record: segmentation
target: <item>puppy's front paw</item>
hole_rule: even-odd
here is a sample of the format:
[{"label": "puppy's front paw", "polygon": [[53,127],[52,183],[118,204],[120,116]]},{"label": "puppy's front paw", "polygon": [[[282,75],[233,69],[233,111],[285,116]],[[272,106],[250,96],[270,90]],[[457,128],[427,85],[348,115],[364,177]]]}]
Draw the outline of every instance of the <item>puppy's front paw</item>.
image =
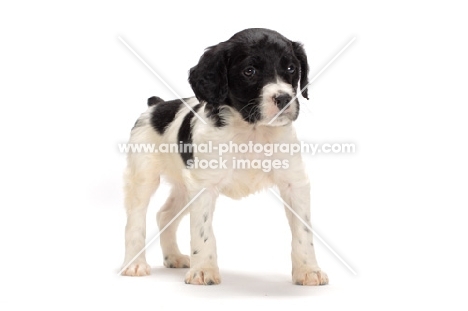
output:
[{"label": "puppy's front paw", "polygon": [[190,257],[186,255],[178,254],[174,254],[176,255],[166,255],[164,258],[164,266],[168,268],[189,268],[190,266]]},{"label": "puppy's front paw", "polygon": [[329,280],[327,274],[319,269],[301,268],[293,272],[292,279],[294,284],[299,285],[315,286],[320,285],[324,285],[328,284]]},{"label": "puppy's front paw", "polygon": [[190,269],[187,273],[185,279],[185,283],[187,284],[202,285],[213,285],[218,284],[221,282],[218,268],[204,268],[202,269]]},{"label": "puppy's front paw", "polygon": [[126,276],[145,276],[150,274],[150,266],[145,262],[140,262],[138,263],[134,262],[125,269],[122,271],[121,275]]}]

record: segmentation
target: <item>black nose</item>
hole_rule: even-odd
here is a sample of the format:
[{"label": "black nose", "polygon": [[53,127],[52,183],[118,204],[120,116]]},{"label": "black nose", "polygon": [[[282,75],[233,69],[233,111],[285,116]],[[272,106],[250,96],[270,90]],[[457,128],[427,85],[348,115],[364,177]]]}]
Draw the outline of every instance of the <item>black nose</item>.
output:
[{"label": "black nose", "polygon": [[283,109],[291,100],[292,99],[290,95],[286,94],[281,94],[274,97],[274,99],[275,103],[279,109]]}]

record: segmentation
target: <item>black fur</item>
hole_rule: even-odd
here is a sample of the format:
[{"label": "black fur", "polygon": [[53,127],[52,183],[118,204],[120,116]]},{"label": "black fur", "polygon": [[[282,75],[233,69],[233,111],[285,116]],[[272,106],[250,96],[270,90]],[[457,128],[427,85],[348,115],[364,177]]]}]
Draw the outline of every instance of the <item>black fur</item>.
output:
[{"label": "black fur", "polygon": [[198,65],[190,69],[189,78],[189,82],[197,98],[201,101],[204,101],[208,104],[206,108],[208,111],[217,109],[226,99],[228,95],[227,66],[227,53],[231,45],[227,43],[221,43],[216,46],[211,47],[207,49],[200,59]]},{"label": "black fur", "polygon": [[302,44],[296,42],[292,42],[293,46],[293,50],[295,55],[299,61],[300,63],[300,86],[301,90],[304,89],[302,92],[302,96],[307,99],[309,99],[308,96],[308,90],[309,89],[305,88],[308,84],[309,83],[308,78],[309,68],[307,58],[307,56],[303,47]]},{"label": "black fur", "polygon": [[[289,40],[277,32],[266,29],[255,28],[242,31],[236,34],[227,41],[218,44],[207,49],[200,59],[198,64],[190,70],[189,81],[197,99],[207,102],[205,109],[208,116],[212,118],[215,126],[222,126],[226,124],[219,114],[223,105],[230,106],[240,112],[244,120],[253,124],[261,118],[259,107],[259,98],[262,87],[268,83],[275,82],[277,75],[285,82],[291,84],[296,92],[299,79],[301,89],[308,85],[308,66],[306,54],[301,44]],[[247,68],[253,68],[257,74],[249,77],[244,74]],[[307,88],[302,93],[303,97],[308,98]],[[293,72],[287,70],[291,65],[297,69]]]},{"label": "black fur", "polygon": [[[184,118],[178,132],[178,142],[183,144],[181,145],[183,146],[192,144],[192,120],[195,116],[194,112],[190,111]],[[189,151],[185,152],[185,150],[179,150],[183,161],[187,166],[189,160],[193,160],[193,152]],[[203,105],[199,104],[192,108],[196,112]]]},{"label": "black fur", "polygon": [[179,110],[182,105],[182,100],[178,99],[165,102],[158,97],[152,97],[148,99],[148,106],[156,105],[152,113],[151,118],[151,122],[150,120],[152,126],[158,133],[162,135],[165,131],[169,125],[174,119],[176,114]]}]

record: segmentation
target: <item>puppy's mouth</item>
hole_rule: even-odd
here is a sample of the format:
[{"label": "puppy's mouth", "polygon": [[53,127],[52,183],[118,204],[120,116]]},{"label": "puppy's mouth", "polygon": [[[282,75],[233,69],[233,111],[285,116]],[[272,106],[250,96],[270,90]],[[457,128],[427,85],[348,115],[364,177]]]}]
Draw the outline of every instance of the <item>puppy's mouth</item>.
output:
[{"label": "puppy's mouth", "polygon": [[297,118],[299,109],[295,89],[289,84],[284,82],[278,78],[276,82],[266,84],[262,89],[261,94],[261,98],[259,107],[261,112],[262,120],[262,124],[273,126],[281,126],[291,122]]},{"label": "puppy's mouth", "polygon": [[297,117],[297,110],[298,102],[296,98],[293,99],[290,95],[282,94],[283,95],[273,97],[271,100],[265,101],[262,107],[262,123],[272,126],[280,126],[285,125],[294,121]]},{"label": "puppy's mouth", "polygon": [[297,118],[298,112],[298,100],[289,95],[285,95],[283,96],[278,96],[267,98],[261,97],[252,99],[243,105],[241,109],[237,109],[244,120],[252,124],[266,125],[271,126],[281,126],[289,124]]}]

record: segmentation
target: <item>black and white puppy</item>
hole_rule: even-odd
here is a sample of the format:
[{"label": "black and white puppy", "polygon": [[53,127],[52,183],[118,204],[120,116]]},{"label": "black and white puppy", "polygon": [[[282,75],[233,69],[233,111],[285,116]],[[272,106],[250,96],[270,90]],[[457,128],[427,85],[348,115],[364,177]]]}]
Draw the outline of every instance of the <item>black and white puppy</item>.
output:
[{"label": "black and white puppy", "polygon": [[[298,143],[292,123],[298,116],[299,106],[296,96],[298,83],[302,90],[308,83],[308,66],[306,54],[301,44],[289,40],[275,31],[264,29],[247,29],[236,34],[229,40],[207,49],[200,59],[198,64],[190,70],[189,81],[196,97],[183,100],[164,101],[156,96],[148,100],[149,109],[140,116],[131,132],[130,144],[188,144],[197,145],[211,143],[214,150],[224,144],[293,144]],[[125,179],[125,206],[127,213],[125,236],[126,251],[122,275],[141,276],[150,274],[150,267],[146,261],[144,252],[137,254],[145,247],[146,225],[146,213],[150,198],[159,185],[162,176],[173,186],[170,196],[157,214],[157,220],[160,230],[170,224],[159,236],[166,268],[190,268],[185,277],[185,283],[210,285],[220,283],[215,237],[213,233],[212,222],[216,199],[221,194],[238,199],[268,187],[277,186],[284,201],[310,226],[310,185],[300,154],[276,153],[269,157],[263,154],[230,150],[221,155],[227,162],[225,166],[204,168],[193,166],[194,160],[218,161],[219,152],[202,152],[195,150],[184,150],[175,154],[160,152],[145,153],[129,152]],[[328,283],[328,277],[318,266],[315,256],[312,233],[287,207],[286,212],[292,234],[292,279],[294,284],[305,285],[322,285]],[[174,217],[197,195],[183,214],[190,212],[191,251],[190,256],[181,254],[176,241],[176,230],[181,217]],[[287,169],[282,167],[267,171],[251,167],[236,168],[231,162],[238,160],[279,160],[279,164],[287,162]],[[307,99],[307,88],[301,94]]]}]

